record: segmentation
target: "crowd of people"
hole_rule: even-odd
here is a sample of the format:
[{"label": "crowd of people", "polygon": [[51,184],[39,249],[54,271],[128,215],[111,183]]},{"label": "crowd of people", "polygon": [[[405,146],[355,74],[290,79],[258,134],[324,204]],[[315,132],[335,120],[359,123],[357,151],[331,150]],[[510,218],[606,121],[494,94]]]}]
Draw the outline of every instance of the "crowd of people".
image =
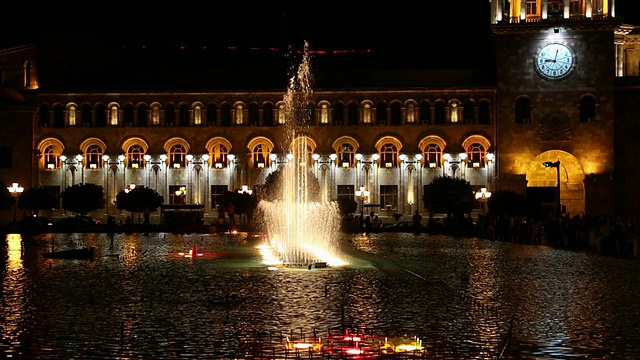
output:
[{"label": "crowd of people", "polygon": [[570,250],[591,252],[599,254],[632,258],[640,256],[640,222],[629,216],[607,216],[551,215],[545,218],[533,218],[525,216],[510,216],[504,215],[480,214],[475,222],[469,215],[448,216],[438,221],[431,216],[428,225],[429,231],[461,236],[473,236],[493,240],[511,242],[523,244],[546,245]]}]

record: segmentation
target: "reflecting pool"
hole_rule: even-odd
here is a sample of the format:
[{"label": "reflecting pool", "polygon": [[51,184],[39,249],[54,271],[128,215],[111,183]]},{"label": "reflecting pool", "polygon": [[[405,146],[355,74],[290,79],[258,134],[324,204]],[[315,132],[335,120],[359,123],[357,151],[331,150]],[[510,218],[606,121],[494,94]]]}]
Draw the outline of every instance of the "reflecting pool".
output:
[{"label": "reflecting pool", "polygon": [[[605,358],[640,359],[640,297],[636,296],[640,280],[640,262],[535,246],[424,234],[384,233],[364,235],[341,235],[341,250],[351,259],[349,268],[315,268],[271,270],[261,263],[255,245],[263,240],[248,234],[46,234],[22,238],[10,233],[1,249],[2,305],[0,309],[1,356],[18,359],[115,359],[132,358],[177,359],[234,359],[258,353],[264,358],[296,358],[278,347],[284,338],[322,337],[330,331],[365,331],[386,336],[420,337],[428,358],[492,359],[505,347],[505,358],[534,359]],[[95,260],[44,259],[43,254],[52,250],[95,247]]]}]

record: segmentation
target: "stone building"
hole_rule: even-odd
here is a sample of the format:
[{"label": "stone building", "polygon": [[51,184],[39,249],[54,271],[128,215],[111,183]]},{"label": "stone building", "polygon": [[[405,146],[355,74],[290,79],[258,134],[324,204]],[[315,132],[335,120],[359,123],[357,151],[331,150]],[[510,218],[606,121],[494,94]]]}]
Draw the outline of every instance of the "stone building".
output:
[{"label": "stone building", "polygon": [[[226,53],[158,46],[126,46],[85,38],[50,38],[0,51],[0,179],[30,187],[42,185],[57,196],[69,185],[89,182],[104,186],[108,207],[93,216],[101,218],[118,213],[114,203],[116,193],[131,185],[155,188],[169,204],[204,204],[207,218],[215,218],[222,193],[247,187],[258,190],[272,171],[292,161],[313,171],[321,183],[325,200],[354,196],[362,186],[370,192],[366,203],[378,204],[377,213],[386,214],[425,211],[421,198],[426,185],[439,175],[467,179],[476,190],[513,190],[529,196],[547,196],[560,189],[560,202],[569,214],[640,213],[636,193],[640,191],[634,178],[637,151],[632,145],[636,127],[639,51],[635,26],[627,25],[615,13],[615,1],[492,0],[486,25],[492,29],[495,62],[483,70],[403,70],[370,68],[356,54],[333,59],[312,52],[313,89],[297,117],[305,126],[298,139],[290,139],[285,129],[289,67],[280,65],[283,52]],[[64,209],[57,208],[44,216],[64,216]],[[543,166],[544,162],[557,163],[557,168]]]}]

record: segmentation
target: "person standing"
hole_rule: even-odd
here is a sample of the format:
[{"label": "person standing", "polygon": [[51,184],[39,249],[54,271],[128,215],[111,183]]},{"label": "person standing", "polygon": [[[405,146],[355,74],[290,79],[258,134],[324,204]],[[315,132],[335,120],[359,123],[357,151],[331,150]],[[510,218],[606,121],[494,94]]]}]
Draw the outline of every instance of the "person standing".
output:
[{"label": "person standing", "polygon": [[235,226],[235,204],[234,206],[233,202],[229,202],[227,209],[228,214],[229,218],[229,225],[231,226]]},{"label": "person standing", "polygon": [[417,208],[413,216],[413,223],[414,231],[417,233],[421,232],[422,225],[421,222],[422,216]]}]

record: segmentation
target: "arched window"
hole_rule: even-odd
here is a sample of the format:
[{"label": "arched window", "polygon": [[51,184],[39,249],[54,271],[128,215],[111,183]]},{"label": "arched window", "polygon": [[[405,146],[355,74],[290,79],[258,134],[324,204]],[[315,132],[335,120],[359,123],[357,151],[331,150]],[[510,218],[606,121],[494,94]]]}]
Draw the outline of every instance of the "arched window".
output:
[{"label": "arched window", "polygon": [[96,145],[91,145],[86,149],[85,156],[85,167],[89,169],[95,169],[102,168],[102,164],[103,160],[102,161],[103,150],[100,146]]},{"label": "arched window", "polygon": [[82,122],[84,127],[91,127],[93,122],[92,115],[92,110],[90,105],[86,104],[82,106],[81,113]]},{"label": "arched window", "polygon": [[207,111],[207,122],[208,126],[216,126],[217,124],[217,106],[214,104],[210,104]]},{"label": "arched window", "polygon": [[348,143],[343,143],[339,148],[338,156],[339,158],[339,166],[342,166],[344,168],[349,168],[354,166],[355,156],[355,150],[352,144]]},{"label": "arched window", "polygon": [[406,106],[406,123],[411,124],[415,124],[416,115],[415,114],[415,104],[413,103],[408,103]]},{"label": "arched window", "polygon": [[176,125],[175,121],[176,115],[175,106],[172,104],[167,104],[165,107],[164,112],[165,120],[165,124],[167,127],[174,126]]},{"label": "arched window", "polygon": [[268,103],[264,105],[263,110],[263,126],[273,126],[274,122],[273,105]]},{"label": "arched window", "polygon": [[285,105],[282,103],[278,105],[277,116],[278,121],[278,125],[284,125],[286,122],[286,114]]},{"label": "arched window", "polygon": [[530,99],[526,97],[521,97],[516,100],[515,105],[515,123],[520,124],[531,124],[531,108]]},{"label": "arched window", "polygon": [[478,112],[478,123],[481,124],[489,124],[491,123],[491,119],[490,106],[489,101],[485,100],[481,100],[479,103]]},{"label": "arched window", "polygon": [[53,127],[61,128],[64,127],[64,110],[62,105],[58,104],[53,107]]},{"label": "arched window", "polygon": [[479,143],[473,143],[469,145],[466,151],[467,153],[467,159],[468,163],[474,168],[481,168],[485,166],[485,156],[486,152],[484,146]]},{"label": "arched window", "polygon": [[249,105],[248,110],[248,121],[249,125],[254,126],[258,126],[259,122],[259,109],[257,104],[253,103]]},{"label": "arched window", "polygon": [[333,113],[332,111],[333,119],[333,125],[344,125],[344,105],[341,103],[335,103],[333,106]]},{"label": "arched window", "polygon": [[112,105],[110,109],[110,125],[115,126],[117,126],[119,122],[118,119],[118,107],[114,105]]},{"label": "arched window", "polygon": [[369,103],[363,105],[363,123],[368,124],[370,124],[372,116],[371,115],[372,111],[371,104],[367,104]]},{"label": "arched window", "polygon": [[401,114],[402,114],[401,110],[401,106],[399,103],[395,102],[393,103],[392,103],[390,107],[391,111],[391,124],[397,126],[402,124],[402,119]]},{"label": "arched window", "polygon": [[425,167],[432,168],[437,168],[441,167],[442,163],[442,150],[440,146],[436,144],[432,143],[423,148],[423,156]]},{"label": "arched window", "polygon": [[445,103],[442,101],[440,101],[435,104],[434,109],[435,124],[441,125],[446,123],[446,118]]},{"label": "arched window", "polygon": [[386,125],[387,123],[387,108],[386,104],[382,103],[379,103],[376,108],[376,123],[380,125]]},{"label": "arched window", "polygon": [[269,157],[269,152],[267,148],[262,144],[258,144],[253,147],[252,152],[253,167],[256,168],[264,168],[266,165]]},{"label": "arched window", "polygon": [[193,110],[194,112],[194,124],[197,125],[201,125],[202,123],[202,108],[200,105],[196,105]]},{"label": "arched window", "polygon": [[596,122],[596,98],[590,95],[584,95],[580,100],[580,123]]},{"label": "arched window", "polygon": [[182,168],[186,166],[186,149],[181,144],[176,144],[171,147],[169,152],[169,156],[170,166],[177,169]]},{"label": "arched window", "polygon": [[424,125],[432,124],[431,123],[431,107],[429,102],[425,101],[420,104],[420,123]]},{"label": "arched window", "polygon": [[107,125],[107,108],[106,106],[102,104],[97,104],[95,110],[96,127],[106,127]]},{"label": "arched window", "polygon": [[321,124],[328,124],[329,122],[329,109],[327,104],[323,104],[321,105],[320,114]]},{"label": "arched window", "polygon": [[238,104],[235,108],[235,125],[244,125],[244,108],[243,106]]},{"label": "arched window", "polygon": [[141,168],[145,167],[144,158],[145,152],[141,145],[136,144],[131,146],[127,149],[127,162],[128,168],[134,169]]},{"label": "arched window", "polygon": [[133,105],[129,104],[125,104],[123,107],[123,114],[122,112],[124,126],[128,127],[132,127],[134,123],[134,112]]},{"label": "arched window", "polygon": [[70,126],[74,126],[76,125],[77,117],[77,107],[74,105],[72,105],[68,107],[67,112],[67,118],[68,116],[67,124]]},{"label": "arched window", "polygon": [[221,126],[227,127],[231,125],[231,106],[228,104],[223,104],[220,109],[220,118]]},{"label": "arched window", "polygon": [[348,125],[358,125],[358,105],[355,103],[351,103],[348,105],[347,116]]},{"label": "arched window", "polygon": [[218,143],[212,147],[211,151],[211,155],[212,163],[214,164],[214,168],[219,169],[228,167],[228,158],[229,150],[224,144]]},{"label": "arched window", "polygon": [[160,125],[160,109],[159,105],[154,105],[152,108],[151,115],[152,121],[152,125],[156,126]]},{"label": "arched window", "polygon": [[60,154],[56,153],[55,148],[51,145],[46,147],[43,153],[44,167],[47,169],[51,169],[51,170],[60,168]]},{"label": "arched window", "polygon": [[144,127],[148,127],[149,125],[148,120],[149,122],[148,116],[149,118],[149,110],[147,105],[145,104],[139,104],[136,110],[137,116],[135,126]]},{"label": "arched window", "polygon": [[190,124],[190,120],[189,118],[190,114],[190,110],[188,105],[184,104],[182,104],[179,108],[179,126],[182,127],[188,127]]},{"label": "arched window", "polygon": [[464,104],[464,123],[469,124],[474,124],[476,123],[475,114],[475,105],[473,101],[469,100],[466,100]]},{"label": "arched window", "polygon": [[460,109],[460,102],[456,100],[452,100],[449,105],[450,109],[450,123],[459,123],[461,118]]},{"label": "arched window", "polygon": [[397,147],[393,144],[388,143],[383,145],[380,149],[380,162],[382,167],[388,168],[397,167],[398,163],[398,151]]}]

